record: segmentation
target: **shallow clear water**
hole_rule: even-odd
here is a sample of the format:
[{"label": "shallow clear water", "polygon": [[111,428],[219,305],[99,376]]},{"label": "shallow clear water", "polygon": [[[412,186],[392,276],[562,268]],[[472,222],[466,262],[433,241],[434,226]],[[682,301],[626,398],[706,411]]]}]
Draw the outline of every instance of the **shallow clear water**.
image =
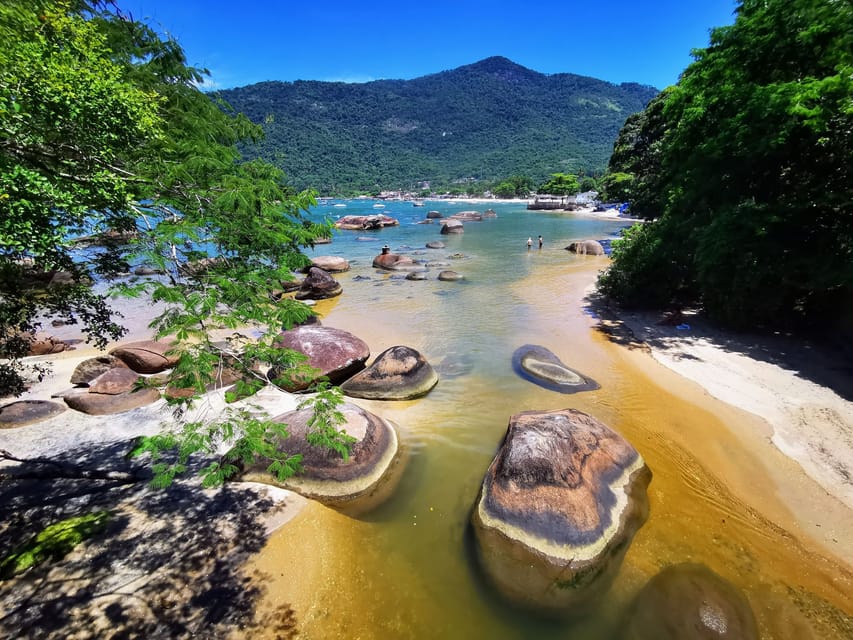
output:
[{"label": "shallow clear water", "polygon": [[[404,453],[399,484],[391,498],[375,511],[353,518],[313,504],[277,534],[253,564],[265,593],[263,611],[291,605],[301,638],[612,638],[627,604],[648,579],[668,563],[702,562],[745,592],[766,638],[843,638],[851,629],[851,571],[789,532],[796,522],[779,502],[768,466],[786,464],[766,451],[759,455],[744,445],[745,432],[762,444],[761,423],[708,398],[661,369],[653,380],[644,373],[650,359],[612,344],[593,329],[594,320],[583,302],[584,290],[608,258],[575,256],[562,249],[572,240],[613,237],[626,222],[526,211],[522,205],[495,204],[498,218],[466,223],[463,235],[439,236],[440,224],[416,225],[432,208],[447,214],[465,210],[483,211],[487,205],[435,202],[416,208],[409,203],[389,203],[382,211],[367,201],[347,203],[347,208],[318,207],[318,216],[381,213],[400,219],[401,226],[372,232],[338,231],[332,244],[317,246],[316,255],[341,255],[351,261],[352,270],[337,277],[345,290],[341,297],[316,305],[324,324],[349,330],[367,341],[374,355],[399,343],[418,348],[441,374],[439,385],[425,398],[408,402],[356,402],[398,424]],[[579,618],[555,623],[509,606],[483,579],[474,560],[468,518],[484,474],[514,412],[568,407],[585,410],[620,432],[638,448],[655,475],[649,490],[651,515],[628,552],[619,577],[598,608]],[[565,396],[533,385],[512,373],[511,358],[516,348],[529,343],[547,347],[568,365],[601,383],[601,390]],[[386,242],[394,252],[447,263],[466,278],[461,282],[437,282],[438,267],[431,270],[426,281],[410,281],[372,269],[371,262]],[[422,249],[430,240],[443,240],[445,250]],[[534,240],[541,233],[546,243],[540,252]],[[528,236],[534,239],[533,250],[525,248]]]}]

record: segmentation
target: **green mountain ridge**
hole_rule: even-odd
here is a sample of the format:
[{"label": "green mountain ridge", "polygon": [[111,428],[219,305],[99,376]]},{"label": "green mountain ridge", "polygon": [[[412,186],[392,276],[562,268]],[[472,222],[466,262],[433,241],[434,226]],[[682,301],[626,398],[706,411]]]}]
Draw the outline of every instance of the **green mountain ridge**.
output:
[{"label": "green mountain ridge", "polygon": [[425,181],[435,186],[474,181],[488,182],[514,175],[526,175],[538,181],[555,172],[603,172],[617,135],[627,116],[641,110],[659,92],[655,88],[634,83],[614,84],[592,78],[566,73],[547,75],[528,69],[502,57],[491,57],[480,62],[410,80],[379,80],[360,84],[321,81],[265,82],[219,92],[226,102],[264,127],[266,139],[244,150],[246,157],[261,157],[284,169],[294,187],[313,187],[325,195],[375,189],[413,189]]}]

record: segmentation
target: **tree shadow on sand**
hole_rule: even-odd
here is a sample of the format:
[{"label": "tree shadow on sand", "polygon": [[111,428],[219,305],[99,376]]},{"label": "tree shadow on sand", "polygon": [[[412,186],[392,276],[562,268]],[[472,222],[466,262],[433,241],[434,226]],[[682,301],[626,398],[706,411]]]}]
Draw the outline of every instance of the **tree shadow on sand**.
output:
[{"label": "tree shadow on sand", "polygon": [[761,334],[718,329],[699,314],[686,315],[685,322],[690,329],[683,329],[660,323],[666,314],[643,311],[623,311],[595,291],[584,297],[586,311],[598,320],[596,329],[614,343],[633,349],[660,348],[676,358],[697,360],[697,356],[678,350],[676,339],[703,340],[725,351],[744,355],[756,360],[776,365],[792,372],[799,377],[830,389],[846,400],[853,401],[853,346],[848,342],[835,339],[831,336],[795,337],[781,333]]},{"label": "tree shadow on sand", "polygon": [[121,480],[86,480],[53,476],[56,469],[32,462],[3,467],[0,474],[0,503],[3,513],[0,525],[0,559],[50,525],[67,518],[105,510],[111,514],[107,526],[60,560],[48,560],[0,584],[0,635],[6,637],[51,638],[223,637],[238,629],[243,637],[251,638],[258,629],[286,639],[295,633],[295,616],[287,606],[258,618],[255,607],[263,588],[243,575],[241,568],[249,556],[262,548],[267,536],[263,517],[282,506],[249,488],[234,484],[217,490],[202,490],[194,480],[179,481],[163,491],[149,487],[150,472],[144,466],[124,460],[129,443],[113,443],[99,447],[74,449],[55,460],[83,467],[116,469],[132,477]]}]

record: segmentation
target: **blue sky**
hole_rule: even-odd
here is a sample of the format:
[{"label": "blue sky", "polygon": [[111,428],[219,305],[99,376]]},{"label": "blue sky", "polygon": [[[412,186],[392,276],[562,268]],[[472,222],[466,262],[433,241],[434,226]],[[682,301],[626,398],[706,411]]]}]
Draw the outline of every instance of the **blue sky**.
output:
[{"label": "blue sky", "polygon": [[623,0],[574,1],[506,0],[420,0],[344,2],[339,0],[298,2],[195,0],[119,0],[120,8],[175,36],[186,50],[190,64],[210,69],[213,87],[229,88],[267,80],[314,80],[360,82],[385,78],[407,79],[458,67],[498,54],[541,73],[577,73],[617,83],[631,81],[662,88],[676,82],[681,71],[691,62],[690,50],[707,46],[710,28],[733,23],[736,0],[661,0],[644,2]]}]

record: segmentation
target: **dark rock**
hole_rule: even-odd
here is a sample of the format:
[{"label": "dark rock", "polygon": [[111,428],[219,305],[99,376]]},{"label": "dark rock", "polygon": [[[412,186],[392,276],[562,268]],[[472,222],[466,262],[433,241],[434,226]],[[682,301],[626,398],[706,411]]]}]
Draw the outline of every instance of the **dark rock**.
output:
[{"label": "dark rock", "polygon": [[79,363],[72,374],[70,381],[72,385],[86,385],[99,376],[114,368],[122,368],[127,369],[127,365],[120,359],[110,354],[87,359]]},{"label": "dark rock", "polygon": [[736,587],[703,565],[686,563],[667,567],[650,580],[637,596],[629,609],[620,636],[621,640],[757,640],[759,636],[754,615],[746,598]]},{"label": "dark rock", "polygon": [[440,233],[444,235],[453,234],[460,234],[464,232],[464,227],[462,221],[457,219],[449,219],[443,223],[441,228]]},{"label": "dark rock", "polygon": [[156,402],[160,397],[159,390],[151,388],[143,388],[138,390],[115,395],[92,393],[85,391],[64,396],[64,400],[69,407],[78,411],[91,415],[108,415],[120,413]]},{"label": "dark rock", "polygon": [[416,262],[410,257],[392,253],[384,253],[375,257],[372,264],[376,268],[394,271],[421,271],[426,270],[424,266]]},{"label": "dark rock", "polygon": [[598,383],[563,364],[557,356],[544,347],[533,345],[524,345],[516,350],[513,355],[512,362],[513,368],[518,375],[531,382],[550,390],[568,394],[583,391],[594,390],[600,388]]},{"label": "dark rock", "polygon": [[446,247],[445,243],[444,243],[440,241],[431,241],[426,243],[426,248],[433,249],[443,249]]},{"label": "dark rock", "polygon": [[302,283],[295,297],[298,300],[307,300],[305,299],[318,300],[332,298],[341,295],[342,291],[341,285],[327,272],[322,269],[315,267],[311,267],[306,278]]},{"label": "dark rock", "polygon": [[6,429],[20,427],[46,420],[60,414],[66,410],[65,406],[59,403],[42,400],[23,400],[13,402],[0,407],[0,429]]},{"label": "dark rock", "polygon": [[515,603],[559,615],[575,613],[608,589],[634,535],[649,515],[646,491],[651,475],[639,453],[619,435],[589,415],[573,409],[542,412],[530,411],[512,415],[505,438],[486,474],[471,518],[483,569],[501,592]]},{"label": "dark rock", "polygon": [[144,374],[158,373],[175,365],[179,358],[177,354],[169,353],[175,346],[174,341],[168,340],[161,341],[147,340],[129,343],[110,351],[110,354],[121,360],[132,370]]},{"label": "dark rock", "polygon": [[594,240],[585,240],[570,243],[565,249],[570,252],[583,255],[604,255],[605,253],[603,246],[598,242]]},{"label": "dark rock", "polygon": [[443,218],[443,216],[440,212],[436,211],[432,210],[434,211],[429,211],[426,215],[427,219],[438,219]]},{"label": "dark rock", "polygon": [[438,280],[443,281],[459,281],[464,279],[464,276],[454,271],[450,270],[442,270],[438,275]]},{"label": "dark rock", "polygon": [[438,376],[432,367],[418,351],[406,346],[394,346],[381,353],[370,366],[341,384],[341,389],[346,395],[359,398],[383,400],[408,400],[426,395],[438,382]]},{"label": "dark rock", "polygon": [[139,276],[149,276],[156,275],[163,272],[148,266],[141,265],[133,269],[132,274]]},{"label": "dark rock", "polygon": [[350,263],[345,259],[338,256],[317,256],[311,259],[312,266],[316,267],[330,273],[347,272],[350,268]]},{"label": "dark rock", "polygon": [[331,506],[362,510],[374,506],[387,496],[392,484],[391,470],[398,453],[398,438],[394,426],[389,422],[353,404],[345,403],[340,407],[346,421],[337,428],[356,439],[347,460],[332,449],[310,445],[307,440],[308,422],[313,414],[310,408],[284,414],[272,419],[287,425],[289,437],[278,441],[275,448],[291,455],[302,454],[302,472],[280,483],[267,470],[271,460],[261,458],[241,471],[240,479],[282,486]]},{"label": "dark rock", "polygon": [[89,392],[112,395],[128,392],[133,390],[141,376],[137,373],[127,368],[119,367],[115,367],[105,372],[90,382],[89,387]]},{"label": "dark rock", "polygon": [[[318,326],[300,326],[281,333],[276,342],[276,346],[295,350],[305,354],[308,358],[306,365],[318,371],[306,376],[299,376],[298,379],[284,382],[280,386],[291,392],[305,389],[321,376],[327,376],[333,384],[337,384],[363,369],[370,354],[369,347],[365,342],[348,332],[330,327]],[[280,377],[280,372],[274,372],[270,377],[274,379]]]},{"label": "dark rock", "polygon": [[483,218],[497,218],[497,213],[492,209],[487,209],[483,214]]}]

